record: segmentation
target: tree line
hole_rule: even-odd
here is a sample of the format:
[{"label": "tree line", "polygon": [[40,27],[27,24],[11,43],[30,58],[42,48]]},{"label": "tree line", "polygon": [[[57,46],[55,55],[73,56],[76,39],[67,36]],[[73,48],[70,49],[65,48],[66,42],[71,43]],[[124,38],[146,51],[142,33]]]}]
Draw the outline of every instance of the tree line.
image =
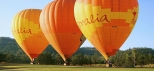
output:
[{"label": "tree line", "polygon": [[[109,61],[116,66],[133,67],[137,65],[141,65],[139,66],[150,64],[154,64],[154,49],[146,47],[135,47],[125,50],[120,50],[114,55],[109,58]],[[0,37],[0,62],[15,63],[30,63],[30,59],[28,57],[21,49],[15,41],[14,39],[7,37]],[[83,48],[79,48],[77,52],[70,58],[68,60],[70,64],[75,65],[80,65],[101,64],[106,64],[106,61],[102,55],[93,47],[81,47]],[[35,59],[35,63],[43,64],[58,65],[63,65],[64,62],[59,54],[53,49],[51,45],[49,45],[43,53],[38,56],[39,57]]]}]

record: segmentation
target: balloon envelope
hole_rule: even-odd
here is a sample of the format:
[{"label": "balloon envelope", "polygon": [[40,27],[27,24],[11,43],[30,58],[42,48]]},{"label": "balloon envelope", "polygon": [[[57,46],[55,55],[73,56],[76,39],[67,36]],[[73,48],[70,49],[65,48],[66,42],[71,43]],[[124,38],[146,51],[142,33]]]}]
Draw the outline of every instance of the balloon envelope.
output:
[{"label": "balloon envelope", "polygon": [[135,25],[138,15],[138,1],[136,0],[76,0],[75,6],[74,9],[74,13],[77,25],[85,36],[106,59],[108,59],[108,57],[115,54],[116,52],[122,45],[128,37],[133,29]]},{"label": "balloon envelope", "polygon": [[83,36],[81,32],[77,26],[77,25],[74,18],[74,6],[75,0],[56,0],[50,3],[42,10],[40,18],[41,28],[42,29],[44,34],[45,34],[45,36],[49,42],[58,53],[60,54],[64,61],[68,58],[72,56],[78,49],[83,42],[84,42],[86,38]]},{"label": "balloon envelope", "polygon": [[24,10],[23,10],[14,16],[12,23],[12,32],[14,36],[15,39],[24,52],[28,55],[31,60],[34,58],[35,58],[40,54],[42,53],[49,43],[48,42],[44,36],[44,34],[43,34],[41,29],[40,28],[39,18],[41,11],[42,10],[36,9],[26,9]]}]

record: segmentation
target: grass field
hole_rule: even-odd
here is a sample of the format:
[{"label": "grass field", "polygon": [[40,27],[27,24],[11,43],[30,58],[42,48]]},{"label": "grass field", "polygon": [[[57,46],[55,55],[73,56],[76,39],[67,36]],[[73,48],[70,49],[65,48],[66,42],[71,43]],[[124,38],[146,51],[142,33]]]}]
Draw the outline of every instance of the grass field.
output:
[{"label": "grass field", "polygon": [[78,66],[65,66],[51,65],[37,65],[23,64],[0,64],[0,71],[154,71],[154,68],[107,68],[93,67]]}]

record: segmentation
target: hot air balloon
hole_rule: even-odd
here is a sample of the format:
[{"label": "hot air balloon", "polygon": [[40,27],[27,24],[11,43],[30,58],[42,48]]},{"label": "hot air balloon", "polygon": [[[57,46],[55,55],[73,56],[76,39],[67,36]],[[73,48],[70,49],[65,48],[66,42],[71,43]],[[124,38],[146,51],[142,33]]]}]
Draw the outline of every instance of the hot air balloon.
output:
[{"label": "hot air balloon", "polygon": [[29,57],[33,62],[34,58],[38,57],[39,55],[40,54],[41,54],[48,45],[49,43],[45,37],[40,27],[39,18],[40,14],[42,10],[36,9],[27,9],[23,10],[16,14],[13,19],[12,24],[12,32],[16,41],[22,49]]},{"label": "hot air balloon", "polygon": [[74,13],[76,22],[78,26],[87,39],[91,42],[94,46],[104,57],[107,60],[109,56],[111,56],[115,54],[119,49],[128,37],[132,31],[134,27],[137,20],[139,10],[138,1],[136,0],[76,0],[74,8]]},{"label": "hot air balloon", "polygon": [[42,11],[40,17],[40,21],[41,25],[40,25],[42,30],[45,35],[45,36],[49,42],[58,53],[60,54],[64,61],[68,61],[66,60],[71,57],[78,49],[80,46],[85,40],[86,39],[82,33],[79,29],[75,21],[74,16],[74,8],[75,0],[56,0],[52,2],[47,5]]}]

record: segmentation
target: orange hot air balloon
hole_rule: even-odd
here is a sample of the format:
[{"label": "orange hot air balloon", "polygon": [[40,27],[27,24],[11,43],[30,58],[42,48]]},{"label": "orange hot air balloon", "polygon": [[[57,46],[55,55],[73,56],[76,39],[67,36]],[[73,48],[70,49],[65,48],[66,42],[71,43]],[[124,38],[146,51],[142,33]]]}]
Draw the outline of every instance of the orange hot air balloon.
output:
[{"label": "orange hot air balloon", "polygon": [[136,0],[76,0],[75,6],[74,9],[74,13],[77,25],[85,36],[95,47],[105,58],[107,60],[109,56],[114,55],[117,51],[122,45],[128,37],[133,29],[135,25],[138,15],[138,8],[139,10],[138,1]]},{"label": "orange hot air balloon", "polygon": [[56,0],[50,3],[43,9],[41,13],[40,20],[41,25],[40,25],[42,30],[45,35],[45,36],[49,42],[58,53],[60,54],[64,61],[66,61],[66,59],[71,57],[78,49],[80,46],[85,40],[86,39],[81,32],[78,27],[75,21],[74,16],[74,8],[75,0]]},{"label": "orange hot air balloon", "polygon": [[39,18],[40,14],[42,10],[36,9],[27,9],[23,10],[14,16],[16,17],[13,18],[12,25],[12,32],[14,36],[15,39],[24,52],[28,55],[31,60],[33,60],[35,58],[44,51],[44,49],[48,46],[49,42],[46,39],[40,27]]}]

